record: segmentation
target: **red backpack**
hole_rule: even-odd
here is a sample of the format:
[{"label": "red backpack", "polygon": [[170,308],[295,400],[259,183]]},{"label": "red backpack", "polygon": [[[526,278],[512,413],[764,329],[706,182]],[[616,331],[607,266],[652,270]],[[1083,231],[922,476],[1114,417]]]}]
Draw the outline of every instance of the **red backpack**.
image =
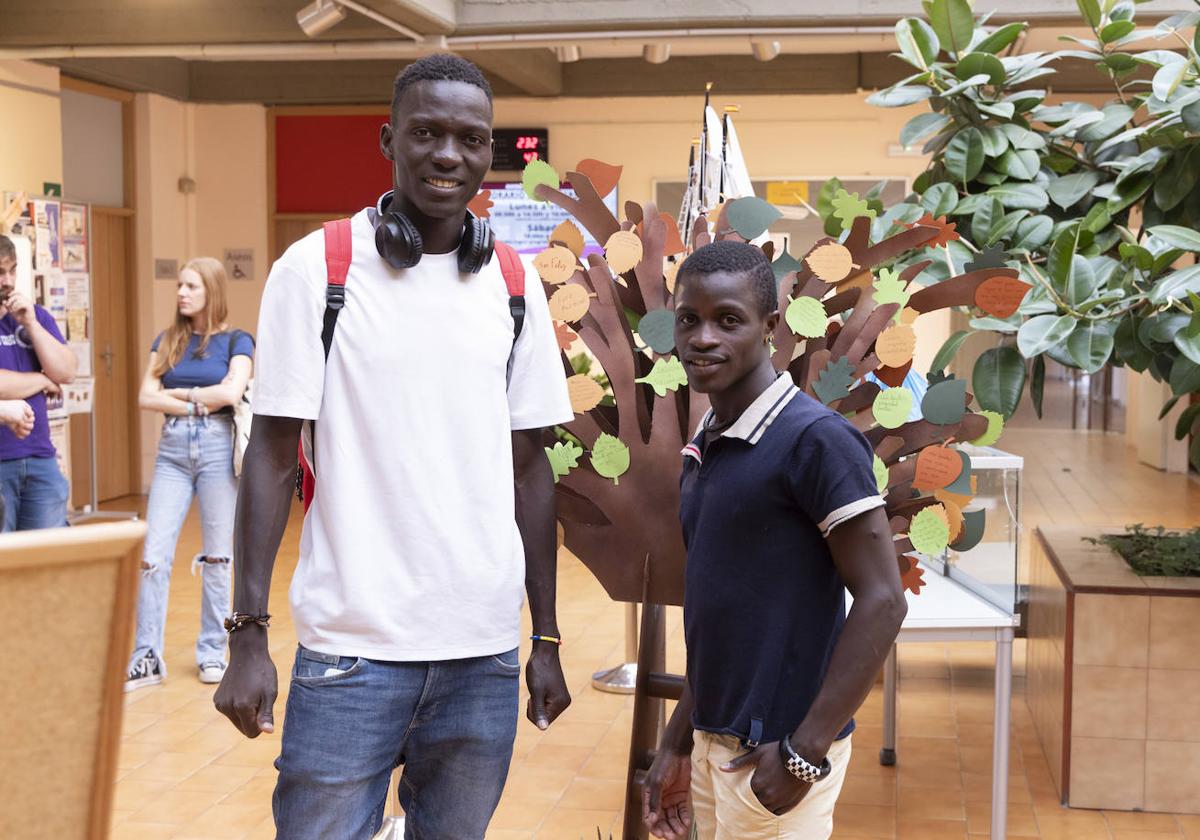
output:
[{"label": "red backpack", "polygon": [[[326,362],[330,353],[336,322],[345,301],[345,285],[352,257],[351,220],[347,218],[324,223],[325,260],[327,269],[326,304],[322,333],[322,340]],[[514,324],[513,349],[522,330],[525,314],[525,271],[517,252],[510,246],[496,240],[495,248],[509,296],[509,306]],[[314,422],[305,422],[299,446],[299,468],[297,476],[297,494],[303,502],[305,511],[310,507],[315,492]],[[507,370],[511,376],[513,358],[511,350]]]}]

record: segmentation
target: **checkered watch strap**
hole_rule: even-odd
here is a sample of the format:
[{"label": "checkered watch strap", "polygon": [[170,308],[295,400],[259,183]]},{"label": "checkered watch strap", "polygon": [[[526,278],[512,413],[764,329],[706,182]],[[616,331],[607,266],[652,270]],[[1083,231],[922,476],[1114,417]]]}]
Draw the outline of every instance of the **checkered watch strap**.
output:
[{"label": "checkered watch strap", "polygon": [[824,758],[819,766],[812,764],[799,755],[792,747],[787,736],[780,740],[780,754],[788,771],[799,780],[811,784],[815,783],[825,778],[830,774],[832,769],[828,757]]}]

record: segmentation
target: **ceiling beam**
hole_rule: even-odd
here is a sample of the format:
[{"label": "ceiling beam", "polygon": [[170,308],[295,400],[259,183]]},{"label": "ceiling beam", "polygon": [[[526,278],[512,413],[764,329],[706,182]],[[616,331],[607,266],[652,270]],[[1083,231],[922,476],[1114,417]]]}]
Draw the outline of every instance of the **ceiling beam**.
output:
[{"label": "ceiling beam", "polygon": [[479,50],[462,53],[492,77],[500,77],[526,95],[548,97],[561,95],[563,91],[563,70],[553,51],[545,48],[521,50]]}]

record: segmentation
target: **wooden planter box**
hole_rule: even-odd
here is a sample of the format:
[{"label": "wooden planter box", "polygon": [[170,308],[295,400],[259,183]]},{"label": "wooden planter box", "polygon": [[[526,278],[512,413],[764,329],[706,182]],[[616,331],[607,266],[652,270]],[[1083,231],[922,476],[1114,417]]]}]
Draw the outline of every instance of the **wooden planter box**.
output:
[{"label": "wooden planter box", "polygon": [[1082,541],[1084,537],[1123,532],[1124,528],[1054,528],[1036,529],[1031,552],[1027,660],[1027,699],[1062,802],[1071,807],[1200,813],[1200,578],[1139,577],[1115,551]]}]

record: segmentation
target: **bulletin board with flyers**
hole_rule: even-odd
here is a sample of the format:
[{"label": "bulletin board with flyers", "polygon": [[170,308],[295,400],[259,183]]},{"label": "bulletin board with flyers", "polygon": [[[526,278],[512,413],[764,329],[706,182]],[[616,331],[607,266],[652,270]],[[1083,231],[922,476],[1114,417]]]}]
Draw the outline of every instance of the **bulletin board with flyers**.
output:
[{"label": "bulletin board with flyers", "polygon": [[89,205],[47,197],[26,199],[21,194],[5,193],[2,207],[9,208],[5,219],[8,236],[18,251],[16,289],[29,297],[53,317],[60,332],[78,359],[75,382],[63,387],[61,394],[48,399],[47,404],[52,437],[63,473],[69,479],[71,475],[69,416],[73,414],[90,414],[93,409],[94,386],[92,340],[91,251],[90,246],[91,214]]}]

